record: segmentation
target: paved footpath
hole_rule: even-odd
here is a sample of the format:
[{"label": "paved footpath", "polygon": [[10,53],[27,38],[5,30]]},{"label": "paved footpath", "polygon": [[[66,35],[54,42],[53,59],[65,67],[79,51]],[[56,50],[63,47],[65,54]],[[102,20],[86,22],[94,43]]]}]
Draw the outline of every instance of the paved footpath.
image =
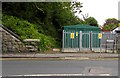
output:
[{"label": "paved footpath", "polygon": [[95,58],[117,58],[118,56],[118,54],[106,53],[65,53],[51,54],[47,54],[33,53],[28,53],[30,54],[26,53],[18,53],[20,54],[8,53],[10,54],[6,53],[8,54],[2,54],[1,57],[6,58],[58,58],[71,57],[82,57]]}]

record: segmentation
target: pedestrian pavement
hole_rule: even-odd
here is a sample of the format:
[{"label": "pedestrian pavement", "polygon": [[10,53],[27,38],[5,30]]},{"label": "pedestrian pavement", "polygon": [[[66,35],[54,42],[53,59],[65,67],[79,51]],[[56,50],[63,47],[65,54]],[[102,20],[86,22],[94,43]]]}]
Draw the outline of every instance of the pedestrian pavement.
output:
[{"label": "pedestrian pavement", "polygon": [[34,53],[21,53],[17,54],[13,53],[8,53],[0,55],[2,58],[58,58],[71,57],[82,57],[95,58],[118,58],[118,54],[106,53],[62,53],[52,54],[48,54]]}]

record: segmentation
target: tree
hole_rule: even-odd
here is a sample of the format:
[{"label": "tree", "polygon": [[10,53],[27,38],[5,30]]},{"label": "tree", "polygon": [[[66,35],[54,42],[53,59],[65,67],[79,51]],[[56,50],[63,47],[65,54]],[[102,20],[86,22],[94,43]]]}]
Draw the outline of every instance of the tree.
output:
[{"label": "tree", "polygon": [[110,30],[116,27],[117,26],[113,23],[108,24],[110,25],[105,25],[103,28],[103,30]]},{"label": "tree", "polygon": [[93,17],[89,17],[89,18],[84,19],[86,24],[93,26],[98,26],[98,24],[97,20]]},{"label": "tree", "polygon": [[106,19],[106,20],[103,26],[103,30],[110,30],[116,27],[117,25],[118,27],[118,20],[114,18],[110,18]]},{"label": "tree", "polygon": [[50,36],[53,38],[57,39],[55,40],[59,39],[59,43],[62,38],[62,34],[61,36],[63,26],[68,25],[80,24],[81,22],[81,20],[77,17],[75,16],[76,10],[80,13],[81,12],[82,4],[79,2],[73,2],[75,3],[67,2],[20,2],[22,3],[16,2],[18,3],[14,2],[5,2],[7,3],[3,3],[2,8],[2,10],[3,14],[19,18],[20,19],[26,20],[31,23],[36,25],[34,26],[38,31],[39,33]]},{"label": "tree", "polygon": [[74,1],[72,2],[71,3],[71,7],[73,12],[76,13],[81,13],[82,12],[81,8],[83,7],[82,4],[84,3]]}]

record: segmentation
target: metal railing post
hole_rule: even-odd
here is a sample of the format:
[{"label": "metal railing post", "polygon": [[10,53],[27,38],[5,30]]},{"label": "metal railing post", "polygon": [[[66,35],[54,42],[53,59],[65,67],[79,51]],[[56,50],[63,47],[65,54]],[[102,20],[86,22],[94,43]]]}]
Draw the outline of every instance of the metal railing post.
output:
[{"label": "metal railing post", "polygon": [[82,47],[82,31],[80,31],[79,34],[79,51],[81,51]]},{"label": "metal railing post", "polygon": [[[100,54],[102,51],[102,37],[100,40]],[[102,35],[103,37],[103,32]]]},{"label": "metal railing post", "polygon": [[64,52],[64,29],[63,31],[63,42],[62,40],[63,43],[62,48],[62,52]]},{"label": "metal railing post", "polygon": [[91,52],[93,47],[92,45],[92,40],[93,42],[92,37],[93,34],[91,30],[90,35],[90,48]]},{"label": "metal railing post", "polygon": [[117,47],[116,49],[117,45],[117,34],[115,32],[115,49],[117,53]]},{"label": "metal railing post", "polygon": [[91,32],[89,30],[89,48],[91,51]]}]

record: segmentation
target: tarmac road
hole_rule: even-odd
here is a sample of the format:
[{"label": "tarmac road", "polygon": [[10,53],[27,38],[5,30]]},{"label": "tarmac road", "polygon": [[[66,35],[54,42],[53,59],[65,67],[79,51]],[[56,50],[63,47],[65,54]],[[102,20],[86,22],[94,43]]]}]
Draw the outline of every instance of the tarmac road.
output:
[{"label": "tarmac road", "polygon": [[118,76],[118,61],[116,60],[73,60],[57,61],[48,61],[32,60],[5,60],[3,61],[2,62],[2,73],[3,71],[2,75],[4,76],[17,75],[24,75],[39,74],[80,74],[84,72],[85,74],[85,70],[88,68],[92,68],[94,67],[98,68],[97,70],[98,72],[99,68],[107,69],[110,71],[108,71],[111,76]]}]

